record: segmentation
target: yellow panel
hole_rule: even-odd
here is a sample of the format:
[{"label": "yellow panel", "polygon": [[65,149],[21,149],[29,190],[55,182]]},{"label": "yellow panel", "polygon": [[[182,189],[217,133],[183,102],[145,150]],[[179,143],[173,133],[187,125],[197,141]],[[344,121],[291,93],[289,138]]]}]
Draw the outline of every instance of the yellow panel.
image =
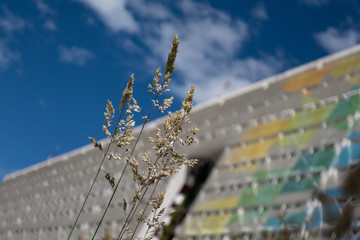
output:
[{"label": "yellow panel", "polygon": [[281,88],[281,90],[285,91],[286,92],[295,92],[300,90],[304,88],[312,87],[317,85],[320,84],[326,74],[329,70],[329,66],[318,70],[317,69],[302,73],[290,78],[285,82]]},{"label": "yellow panel", "polygon": [[351,78],[346,78],[346,81],[352,84],[354,84],[354,85],[359,83],[360,78],[360,74],[357,74],[350,77]]},{"label": "yellow panel", "polygon": [[265,137],[269,136],[274,135],[281,131],[287,120],[281,119],[277,119],[277,120],[270,122],[257,125],[259,126],[249,128],[242,138],[240,139],[243,141],[247,141],[260,138],[261,137]]},{"label": "yellow panel", "polygon": [[223,234],[225,231],[225,227],[231,216],[231,214],[226,214],[222,215],[212,215],[204,217],[200,216],[191,216],[185,227],[185,229],[184,234],[188,236],[191,235],[199,236],[200,235],[214,235]]},{"label": "yellow panel", "polygon": [[227,160],[226,158],[225,164],[237,163],[240,162],[252,159],[256,159],[265,157],[266,156],[268,151],[273,144],[275,140],[275,138],[271,139],[269,139],[262,142],[258,142],[246,145],[245,147],[234,147],[229,154]]},{"label": "yellow panel", "polygon": [[225,170],[232,171],[253,171],[257,170],[257,169],[259,165],[260,164],[256,163],[255,164],[239,166],[237,166],[231,169],[227,169]]},{"label": "yellow panel", "polygon": [[358,70],[360,70],[360,54],[357,54],[350,57],[346,58],[345,58],[339,61],[331,72],[331,76],[332,75],[336,77],[340,77],[346,74],[348,74]]},{"label": "yellow panel", "polygon": [[201,230],[203,227],[204,217],[198,216],[191,216],[189,220],[187,222],[184,230],[184,234],[187,235],[197,235],[195,236],[201,235]]},{"label": "yellow panel", "polygon": [[195,209],[195,211],[209,211],[223,209],[229,209],[237,207],[237,202],[238,202],[240,197],[233,197],[229,198],[225,198],[208,201],[200,201],[196,204]]}]

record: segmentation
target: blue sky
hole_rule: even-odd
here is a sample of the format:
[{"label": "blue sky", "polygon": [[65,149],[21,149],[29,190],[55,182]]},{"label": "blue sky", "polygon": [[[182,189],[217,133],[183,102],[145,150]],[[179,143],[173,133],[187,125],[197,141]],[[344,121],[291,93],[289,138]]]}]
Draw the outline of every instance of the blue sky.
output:
[{"label": "blue sky", "polygon": [[100,139],[104,137],[101,130],[105,105],[108,98],[117,104],[130,74],[135,73],[135,97],[144,107],[148,106],[150,95],[145,94],[147,83],[152,80],[156,68],[164,65],[172,38],[176,32],[180,39],[179,54],[171,88],[177,107],[190,85],[196,84],[196,103],[220,96],[282,71],[354,45],[360,42],[360,4],[358,0],[280,0],[276,1],[238,0],[219,1],[213,0],[154,1],[148,0],[51,0],[13,0],[0,2],[0,147],[0,178],[6,174],[45,160],[52,154],[58,155],[88,144],[88,135]]}]

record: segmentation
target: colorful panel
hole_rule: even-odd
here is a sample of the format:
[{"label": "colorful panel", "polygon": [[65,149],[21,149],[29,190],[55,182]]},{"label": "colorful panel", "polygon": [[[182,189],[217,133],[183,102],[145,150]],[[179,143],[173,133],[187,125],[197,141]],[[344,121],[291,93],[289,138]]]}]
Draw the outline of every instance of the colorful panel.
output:
[{"label": "colorful panel", "polygon": [[349,146],[345,146],[341,149],[340,153],[337,158],[334,164],[334,167],[343,167],[354,163],[359,161],[360,159],[360,143],[353,143]]},{"label": "colorful panel", "polygon": [[237,204],[239,200],[239,197],[232,197],[230,198],[225,198],[208,201],[200,201],[196,204],[195,209],[196,212],[201,211],[210,211],[222,209],[229,209],[237,207]]},{"label": "colorful panel", "polygon": [[278,133],[282,130],[284,125],[286,124],[287,120],[282,119],[278,119],[274,121],[261,124],[255,127],[249,128],[249,129],[244,135],[241,140],[243,141],[247,141],[257,139],[261,137],[266,137],[274,135]]},{"label": "colorful panel", "polygon": [[360,76],[360,74],[358,73],[356,74],[355,74],[351,76],[349,77],[351,78],[346,78],[345,80],[349,83],[355,85],[355,84],[359,84]]},{"label": "colorful panel", "polygon": [[350,125],[348,121],[346,120],[343,121],[334,123],[335,124],[331,124],[327,127],[331,128],[336,129],[343,131],[345,131],[349,129],[350,127]]},{"label": "colorful panel", "polygon": [[332,225],[337,223],[339,219],[341,212],[341,206],[338,201],[337,203],[335,200],[335,202],[331,202],[327,204],[323,204],[321,208],[322,214],[322,222],[324,222]]},{"label": "colorful panel", "polygon": [[351,115],[355,113],[355,112],[359,107],[360,100],[360,96],[358,95],[357,95],[345,100],[341,101],[335,109],[331,114],[328,119],[329,120],[333,120],[346,117],[347,115]]},{"label": "colorful panel", "polygon": [[261,181],[269,179],[279,178],[280,177],[287,176],[290,172],[290,170],[286,169],[285,170],[281,169],[279,170],[260,170],[253,173],[253,176],[252,176],[255,181]]},{"label": "colorful panel", "polygon": [[311,190],[317,187],[319,180],[318,176],[317,178],[306,179],[302,179],[298,181],[294,180],[287,182],[284,186],[281,192],[281,194],[285,194],[297,192],[302,191],[306,191]]},{"label": "colorful panel", "polygon": [[291,146],[304,147],[308,145],[313,137],[315,133],[315,130],[308,130],[310,131],[306,131],[303,133],[298,133],[285,135],[283,138],[277,140],[276,145],[281,146]]},{"label": "colorful panel", "polygon": [[343,188],[337,187],[335,188],[333,188],[325,190],[325,195],[329,197],[339,197],[344,195],[344,193],[342,189]]},{"label": "colorful panel", "polygon": [[259,219],[264,218],[269,215],[269,211],[257,211],[251,210],[249,211],[242,211],[239,213],[233,214],[228,224],[231,225],[235,225],[233,224],[240,225],[241,225],[247,222],[250,222]]},{"label": "colorful panel", "polygon": [[265,205],[272,204],[275,200],[279,194],[282,189],[284,185],[284,183],[278,183],[276,184],[267,184],[262,186],[260,191],[255,202],[258,205]]},{"label": "colorful panel", "polygon": [[320,151],[312,154],[306,153],[301,155],[296,165],[294,166],[293,171],[296,172],[307,172],[310,170],[327,169],[332,161],[335,154],[336,153],[332,150],[327,150],[323,151]]},{"label": "colorful panel", "polygon": [[274,217],[269,217],[266,221],[264,225],[264,228],[268,231],[273,231],[275,232],[280,230],[281,228],[282,230],[282,222],[280,218],[278,217],[272,216]]},{"label": "colorful panel", "polygon": [[295,92],[300,90],[304,88],[307,88],[315,86],[320,84],[322,81],[325,75],[329,70],[329,67],[324,67],[324,68],[317,70],[317,69],[303,73],[302,73],[291,78],[287,80],[281,88],[282,91],[289,92]]},{"label": "colorful panel", "polygon": [[327,117],[329,116],[336,106],[335,104],[328,104],[330,105],[326,105],[316,108],[318,109],[313,110],[297,112],[293,118],[288,122],[284,129],[286,131],[300,128],[301,127],[305,127],[318,124],[324,121],[326,121]]},{"label": "colorful panel", "polygon": [[268,151],[274,142],[276,140],[272,139],[268,139],[270,140],[266,140],[263,142],[258,142],[246,145],[245,147],[236,147],[232,149],[227,158],[225,162],[225,164],[237,163],[240,162],[252,159],[256,159],[265,157]]},{"label": "colorful panel", "polygon": [[225,230],[225,227],[229,220],[231,216],[230,214],[225,214],[223,215],[212,215],[204,217],[200,216],[192,216],[187,223],[186,227],[185,228],[185,235],[196,235],[194,236],[203,235],[216,235],[223,234]]},{"label": "colorful panel", "polygon": [[299,211],[301,212],[292,213],[285,216],[284,220],[288,229],[295,230],[296,230],[300,229],[302,225],[305,221],[306,216],[306,212],[304,211]]},{"label": "colorful panel", "polygon": [[322,209],[319,207],[315,207],[312,211],[310,220],[307,225],[307,230],[311,230],[319,228],[321,225],[323,215],[322,213]]},{"label": "colorful panel", "polygon": [[360,139],[360,132],[358,131],[352,131],[348,134],[348,138],[351,139]]},{"label": "colorful panel", "polygon": [[339,61],[330,73],[332,75],[336,77],[340,77],[346,74],[350,74],[353,72],[360,70],[360,54],[357,54],[350,57],[345,58]]},{"label": "colorful panel", "polygon": [[299,211],[301,212],[290,213],[286,215],[283,218],[283,220],[276,216],[270,217],[266,220],[266,222],[264,226],[267,231],[274,231],[276,232],[284,229],[284,227],[289,230],[299,230],[302,226],[302,225],[305,221],[306,215],[307,215],[305,211]]},{"label": "colorful panel", "polygon": [[238,204],[240,206],[251,206],[256,204],[256,201],[258,197],[261,190],[261,187],[257,186],[256,187],[252,187],[248,186],[249,187],[245,187],[240,198],[240,200]]},{"label": "colorful panel", "polygon": [[238,172],[242,171],[247,172],[255,171],[258,168],[259,164],[260,163],[251,163],[249,164],[236,166],[232,168],[226,169],[228,171],[233,171]]}]

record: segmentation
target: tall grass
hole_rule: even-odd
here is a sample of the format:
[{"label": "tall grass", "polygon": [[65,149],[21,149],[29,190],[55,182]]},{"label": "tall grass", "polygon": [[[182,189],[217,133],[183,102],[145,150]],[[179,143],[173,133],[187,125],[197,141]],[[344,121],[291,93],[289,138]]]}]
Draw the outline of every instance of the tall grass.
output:
[{"label": "tall grass", "polygon": [[[169,112],[163,123],[161,128],[157,128],[154,136],[147,139],[152,146],[152,152],[146,152],[141,159],[135,159],[134,153],[142,136],[143,131],[154,109],[162,113],[173,104],[173,97],[163,98],[164,94],[169,91],[169,86],[175,65],[179,42],[177,35],[175,34],[165,68],[164,77],[161,72],[161,68],[157,69],[152,83],[148,85],[148,91],[153,94],[152,104],[147,114],[143,118],[143,122],[139,132],[135,138],[133,129],[135,125],[134,114],[142,111],[133,96],[134,75],[132,75],[122,95],[117,116],[112,102],[108,100],[105,115],[105,121],[102,127],[103,131],[109,140],[109,144],[104,148],[96,139],[89,137],[94,146],[103,153],[99,166],[83,203],[77,215],[67,239],[70,239],[96,182],[98,178],[105,160],[122,161],[126,162],[118,179],[114,179],[115,172],[106,173],[105,178],[112,187],[113,191],[101,216],[92,237],[94,239],[105,217],[117,191],[120,184],[128,184],[122,181],[126,171],[131,171],[133,179],[136,185],[131,202],[127,202],[124,197],[123,211],[126,215],[118,234],[117,240],[127,237],[151,240],[153,233],[162,230],[163,224],[160,219],[165,210],[162,206],[165,194],[164,188],[157,194],[159,184],[163,179],[177,173],[183,165],[194,166],[198,161],[194,159],[187,159],[185,155],[177,152],[178,145],[187,146],[196,143],[194,136],[199,129],[187,126],[191,123],[189,117],[193,105],[194,85],[190,89],[182,103],[182,108],[174,113]],[[146,224],[146,230],[143,236],[138,236],[137,233],[141,224]],[[118,151],[112,151],[110,147],[125,150],[125,154],[121,155]],[[139,162],[146,167],[145,171],[140,171]]]}]

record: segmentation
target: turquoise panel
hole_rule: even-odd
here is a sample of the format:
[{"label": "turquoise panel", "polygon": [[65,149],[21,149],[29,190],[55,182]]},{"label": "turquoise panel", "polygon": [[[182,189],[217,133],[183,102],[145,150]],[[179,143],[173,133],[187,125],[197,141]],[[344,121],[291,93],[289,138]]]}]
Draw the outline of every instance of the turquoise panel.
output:
[{"label": "turquoise panel", "polygon": [[285,216],[285,222],[288,228],[291,229],[298,229],[302,227],[300,226],[304,223],[306,216],[306,212],[304,211],[300,211],[302,212],[293,213]]},{"label": "turquoise panel", "polygon": [[271,217],[267,219],[264,226],[267,231],[278,231],[282,228],[281,225],[282,224],[281,220],[277,217]]},{"label": "turquoise panel", "polygon": [[293,171],[296,172],[306,172],[310,170],[325,169],[327,169],[332,161],[335,154],[335,152],[331,150],[324,150],[326,151],[321,151],[311,154],[302,154],[299,159],[296,165],[294,166]]},{"label": "turquoise panel", "polygon": [[289,182],[285,184],[281,192],[283,194],[291,193],[299,191],[304,191],[311,190],[317,187],[319,180],[319,178],[314,178],[310,179],[303,179],[299,181],[295,181],[295,180]]}]

